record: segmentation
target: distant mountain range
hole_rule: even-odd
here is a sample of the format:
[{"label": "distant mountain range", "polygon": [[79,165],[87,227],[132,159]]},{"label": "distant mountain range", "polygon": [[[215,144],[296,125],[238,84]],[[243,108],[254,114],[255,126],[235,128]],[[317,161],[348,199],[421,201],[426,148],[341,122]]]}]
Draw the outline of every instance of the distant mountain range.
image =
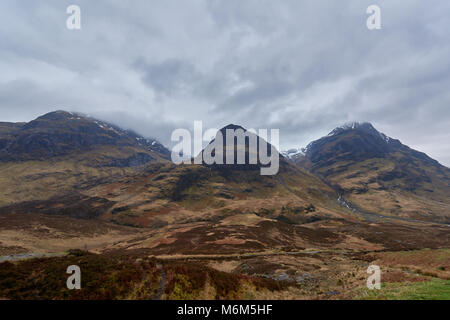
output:
[{"label": "distant mountain range", "polygon": [[[232,144],[235,151],[233,164],[213,164],[204,161],[176,165],[170,160],[170,151],[157,141],[90,117],[57,110],[27,123],[0,123],[0,298],[60,299],[73,298],[111,299],[262,298],[321,298],[359,296],[366,289],[367,265],[382,265],[384,282],[431,279],[433,286],[439,278],[448,279],[448,259],[450,216],[449,169],[422,153],[409,148],[400,142],[381,133],[368,123],[356,123],[334,129],[329,135],[312,142],[306,148],[280,153],[267,146],[279,164],[276,175],[260,175],[266,163],[238,164],[236,150],[243,151],[247,162],[256,150],[250,148],[250,137],[221,143],[217,136],[199,155],[225,153]],[[66,290],[66,267],[78,264],[82,269],[82,290]],[[246,130],[240,126],[231,124],[219,130],[235,129]]]},{"label": "distant mountain range", "polygon": [[[450,170],[424,154],[409,148],[397,140],[380,133],[370,123],[355,123],[334,129],[328,136],[312,142],[304,149],[291,150],[280,154],[280,170],[277,175],[264,177],[251,166],[205,165],[186,165],[176,166],[171,163],[169,150],[156,140],[143,137],[133,132],[83,115],[62,111],[54,111],[27,123],[0,123],[0,185],[4,191],[0,201],[4,211],[39,211],[57,214],[56,208],[70,207],[59,212],[77,217],[98,217],[118,223],[139,226],[154,226],[171,224],[176,214],[177,221],[206,220],[217,221],[239,212],[293,224],[348,217],[357,213],[444,223],[450,223]],[[87,206],[90,215],[76,213]],[[98,205],[101,210],[96,214],[92,207]],[[245,128],[231,125],[221,129],[232,128]],[[74,199],[78,199],[81,207],[77,207]]]}]

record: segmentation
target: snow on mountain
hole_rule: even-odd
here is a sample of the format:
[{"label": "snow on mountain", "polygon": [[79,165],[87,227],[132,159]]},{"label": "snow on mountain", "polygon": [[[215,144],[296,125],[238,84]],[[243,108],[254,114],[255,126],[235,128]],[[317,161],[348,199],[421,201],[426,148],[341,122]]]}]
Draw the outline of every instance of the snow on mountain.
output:
[{"label": "snow on mountain", "polygon": [[334,136],[343,132],[351,130],[359,130],[376,135],[382,138],[386,143],[390,142],[391,138],[380,132],[373,127],[371,123],[365,122],[362,123],[358,122],[351,122],[338,127],[332,130],[327,136],[328,137]]},{"label": "snow on mountain", "polygon": [[287,158],[290,159],[296,158],[296,157],[305,155],[304,148],[294,148],[284,151],[281,152],[282,155]]}]

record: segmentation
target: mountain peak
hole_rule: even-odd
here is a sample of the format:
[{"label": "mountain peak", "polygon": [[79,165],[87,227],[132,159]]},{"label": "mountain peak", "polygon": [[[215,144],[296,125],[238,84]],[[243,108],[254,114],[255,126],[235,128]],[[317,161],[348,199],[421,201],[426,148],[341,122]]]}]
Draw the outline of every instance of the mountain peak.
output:
[{"label": "mountain peak", "polygon": [[380,132],[370,123],[368,122],[349,122],[351,123],[347,123],[342,126],[338,127],[333,130],[327,135],[328,137],[333,136],[335,136],[346,132],[353,131],[353,130],[362,132],[373,135],[374,136],[379,137],[385,141],[387,144],[391,139],[391,138]]},{"label": "mountain peak", "polygon": [[282,151],[281,154],[285,157],[292,160],[298,157],[306,155],[305,154],[305,148],[292,148],[285,151]]},{"label": "mountain peak", "polygon": [[220,130],[221,132],[225,132],[227,129],[236,130],[240,129],[244,131],[244,132],[247,131],[245,128],[239,125],[231,124],[229,124],[227,125],[221,129]]},{"label": "mountain peak", "polygon": [[[91,152],[100,148],[112,150],[125,156],[129,156],[130,162],[136,163],[136,159],[141,160],[161,158],[168,159],[170,152],[164,146],[154,139],[144,137],[130,130],[123,129],[117,126],[81,114],[58,110],[43,115],[21,126],[14,134],[4,135],[3,141],[0,135],[0,162],[22,160],[44,160],[52,158]],[[13,132],[15,127],[10,126],[9,132]],[[109,154],[104,154],[105,158],[111,158]],[[114,164],[120,163],[119,159]],[[6,129],[2,130],[7,133]]]},{"label": "mountain peak", "polygon": [[58,111],[53,111],[45,114],[37,118],[36,121],[37,119],[54,120],[63,120],[71,118],[79,115],[75,115],[74,113],[62,110],[56,110]]},{"label": "mountain peak", "polygon": [[376,130],[371,123],[367,122],[348,122],[341,126],[337,127],[330,132],[329,135],[333,135],[344,131],[355,130]]}]

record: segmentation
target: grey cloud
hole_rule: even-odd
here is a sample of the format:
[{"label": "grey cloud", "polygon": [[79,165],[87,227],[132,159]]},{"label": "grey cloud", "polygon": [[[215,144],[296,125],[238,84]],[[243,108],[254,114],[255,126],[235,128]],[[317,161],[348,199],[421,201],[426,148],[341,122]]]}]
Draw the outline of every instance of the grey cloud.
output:
[{"label": "grey cloud", "polygon": [[195,69],[190,63],[175,59],[169,59],[159,63],[152,63],[148,64],[139,59],[135,64],[135,68],[140,72],[143,72],[143,81],[159,94],[169,95],[173,95],[191,91],[195,81],[197,81],[200,76]]},{"label": "grey cloud", "polygon": [[25,2],[6,0],[0,3],[0,12],[5,13],[0,21],[0,110],[3,121],[24,121],[56,108],[89,113],[156,138],[169,145],[171,130],[180,127],[191,127],[194,120],[204,120],[204,127],[219,127],[232,122],[255,128],[280,128],[282,148],[301,147],[347,121],[371,121],[378,129],[450,166],[450,152],[447,141],[450,123],[450,40],[450,2],[442,0],[430,4],[420,0],[400,1],[378,0],[382,13],[382,30],[370,31],[365,27],[366,8],[374,2],[367,0],[334,1],[252,0],[135,1],[127,5],[120,1],[77,1],[82,11],[82,31],[71,32],[65,28],[66,8],[72,1]]}]

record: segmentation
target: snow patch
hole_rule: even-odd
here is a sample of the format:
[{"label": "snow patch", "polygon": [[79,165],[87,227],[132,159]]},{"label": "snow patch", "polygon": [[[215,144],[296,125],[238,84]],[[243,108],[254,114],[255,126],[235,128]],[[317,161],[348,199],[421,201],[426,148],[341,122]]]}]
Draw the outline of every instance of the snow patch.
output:
[{"label": "snow patch", "polygon": [[281,154],[285,157],[291,159],[292,159],[299,156],[305,155],[305,152],[302,150],[306,150],[303,148],[293,148],[286,151],[282,151]]},{"label": "snow patch", "polygon": [[373,127],[370,123],[366,123],[352,122],[353,123],[348,123],[343,125],[336,128],[327,135],[327,137],[330,137],[345,131],[360,129],[366,132],[369,132],[373,134],[377,135],[387,143],[391,142],[391,138],[380,132]]}]

